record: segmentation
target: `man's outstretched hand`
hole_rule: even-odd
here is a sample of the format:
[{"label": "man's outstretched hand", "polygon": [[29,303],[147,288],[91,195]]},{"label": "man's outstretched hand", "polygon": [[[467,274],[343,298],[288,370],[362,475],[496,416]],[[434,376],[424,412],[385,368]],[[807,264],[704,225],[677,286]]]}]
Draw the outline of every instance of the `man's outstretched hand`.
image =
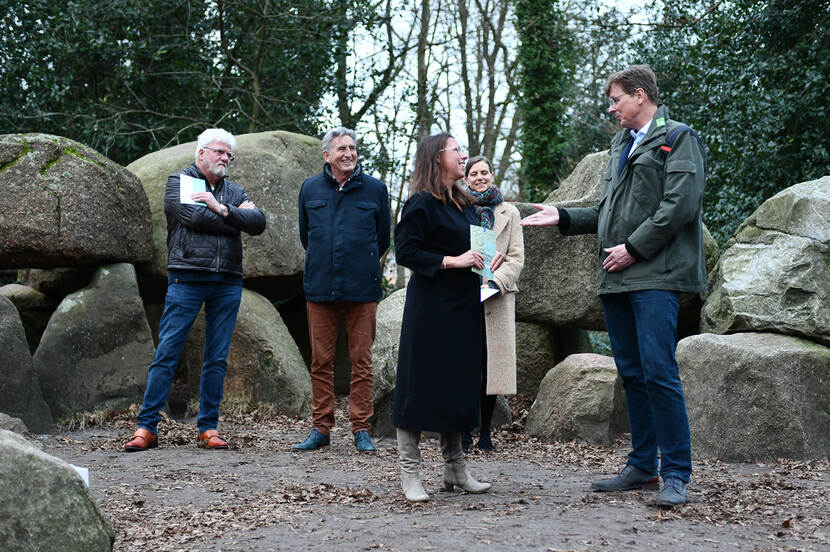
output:
[{"label": "man's outstretched hand", "polygon": [[534,204],[534,207],[539,211],[522,219],[520,223],[523,226],[554,226],[558,225],[559,219],[559,212],[556,207],[548,205]]}]

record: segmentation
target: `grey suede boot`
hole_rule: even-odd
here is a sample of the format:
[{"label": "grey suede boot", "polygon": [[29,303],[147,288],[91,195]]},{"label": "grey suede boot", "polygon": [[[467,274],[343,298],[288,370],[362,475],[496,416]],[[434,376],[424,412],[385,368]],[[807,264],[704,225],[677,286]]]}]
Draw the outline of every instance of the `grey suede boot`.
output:
[{"label": "grey suede boot", "polygon": [[443,477],[444,490],[451,491],[455,485],[470,493],[477,494],[483,493],[490,489],[491,485],[488,483],[483,483],[476,481],[468,471],[462,450],[461,443],[461,434],[457,433],[447,434],[443,433],[439,435],[442,453],[445,463],[445,467]]},{"label": "grey suede boot", "polygon": [[423,488],[419,473],[420,456],[419,445],[421,431],[411,431],[397,428],[397,440],[400,459],[402,488],[404,492],[406,500],[410,502],[423,502],[429,500],[429,496]]}]

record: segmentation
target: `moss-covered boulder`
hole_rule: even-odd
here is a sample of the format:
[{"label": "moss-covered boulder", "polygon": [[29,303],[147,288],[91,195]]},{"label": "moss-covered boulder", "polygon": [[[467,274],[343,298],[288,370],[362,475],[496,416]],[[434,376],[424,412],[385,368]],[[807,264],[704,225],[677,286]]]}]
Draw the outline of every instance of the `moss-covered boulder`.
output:
[{"label": "moss-covered boulder", "polygon": [[45,268],[82,265],[97,265],[114,262],[140,262],[149,260],[151,254],[149,205],[141,184],[133,174],[90,148],[67,138],[43,134],[0,135],[0,226],[0,268]]},{"label": "moss-covered boulder", "polygon": [[684,388],[690,423],[693,454],[698,457],[714,456],[726,461],[744,462],[771,461],[780,458],[826,458],[830,451],[830,348],[800,338],[769,333],[752,332],[729,335],[703,334],[680,340],[677,349],[677,359]]},{"label": "moss-covered boulder", "polygon": [[597,444],[608,445],[621,433],[629,430],[624,393],[613,358],[589,353],[571,355],[551,369],[542,381],[535,400],[528,415],[524,431],[530,436],[545,440],[576,440]]},{"label": "moss-covered boulder", "polygon": [[796,185],[786,189],[764,202],[738,229],[734,238],[728,242],[712,279],[712,285],[701,312],[701,330],[717,333],[749,331],[768,331],[801,336],[830,345],[830,222],[830,175],[821,179]]},{"label": "moss-covered boulder", "polygon": [[121,263],[101,267],[89,286],[66,296],[51,317],[34,357],[34,366],[40,382],[44,397],[56,420],[79,412],[105,408],[119,411],[142,400],[148,368],[153,359],[154,351],[152,338],[137,284],[135,270],[132,264]]}]

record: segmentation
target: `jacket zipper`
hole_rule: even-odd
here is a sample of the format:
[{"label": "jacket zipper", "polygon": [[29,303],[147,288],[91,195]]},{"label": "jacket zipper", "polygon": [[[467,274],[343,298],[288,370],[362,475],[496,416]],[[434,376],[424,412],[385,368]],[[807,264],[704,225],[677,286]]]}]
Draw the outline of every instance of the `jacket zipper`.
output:
[{"label": "jacket zipper", "polygon": [[[217,245],[216,268],[216,272],[220,271],[221,247],[221,235],[217,235]],[[224,203],[224,186],[219,199],[220,204]]]}]

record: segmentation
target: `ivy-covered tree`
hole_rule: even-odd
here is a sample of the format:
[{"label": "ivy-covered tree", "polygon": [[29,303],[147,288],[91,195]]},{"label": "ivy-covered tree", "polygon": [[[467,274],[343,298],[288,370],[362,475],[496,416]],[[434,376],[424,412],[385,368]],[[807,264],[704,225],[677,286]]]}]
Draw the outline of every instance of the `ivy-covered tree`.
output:
[{"label": "ivy-covered tree", "polygon": [[662,25],[644,36],[637,49],[657,73],[661,99],[669,106],[673,117],[693,126],[703,137],[709,153],[709,175],[704,203],[706,223],[721,244],[730,237],[736,228],[761,202],[783,189],[799,182],[830,174],[830,126],[826,122],[826,108],[830,91],[830,0],[736,0],[720,3],[692,0],[665,0],[657,15]]},{"label": "ivy-covered tree", "polygon": [[221,126],[236,134],[276,128],[315,134],[320,99],[330,84],[333,44],[328,29],[334,17],[325,0],[267,0],[252,2],[237,0],[69,0],[63,3],[44,0],[0,0],[3,17],[0,27],[0,90],[0,133],[45,132],[71,137],[94,148],[123,165],[144,154],[179,142],[193,140],[204,127]]},{"label": "ivy-covered tree", "polygon": [[571,166],[568,159],[571,137],[567,111],[574,97],[576,65],[581,52],[573,31],[569,28],[565,2],[558,0],[515,0],[515,25],[520,42],[518,50],[520,96],[518,102],[518,113],[522,121],[519,143],[523,161],[519,186],[523,201],[541,201],[566,176]]}]

